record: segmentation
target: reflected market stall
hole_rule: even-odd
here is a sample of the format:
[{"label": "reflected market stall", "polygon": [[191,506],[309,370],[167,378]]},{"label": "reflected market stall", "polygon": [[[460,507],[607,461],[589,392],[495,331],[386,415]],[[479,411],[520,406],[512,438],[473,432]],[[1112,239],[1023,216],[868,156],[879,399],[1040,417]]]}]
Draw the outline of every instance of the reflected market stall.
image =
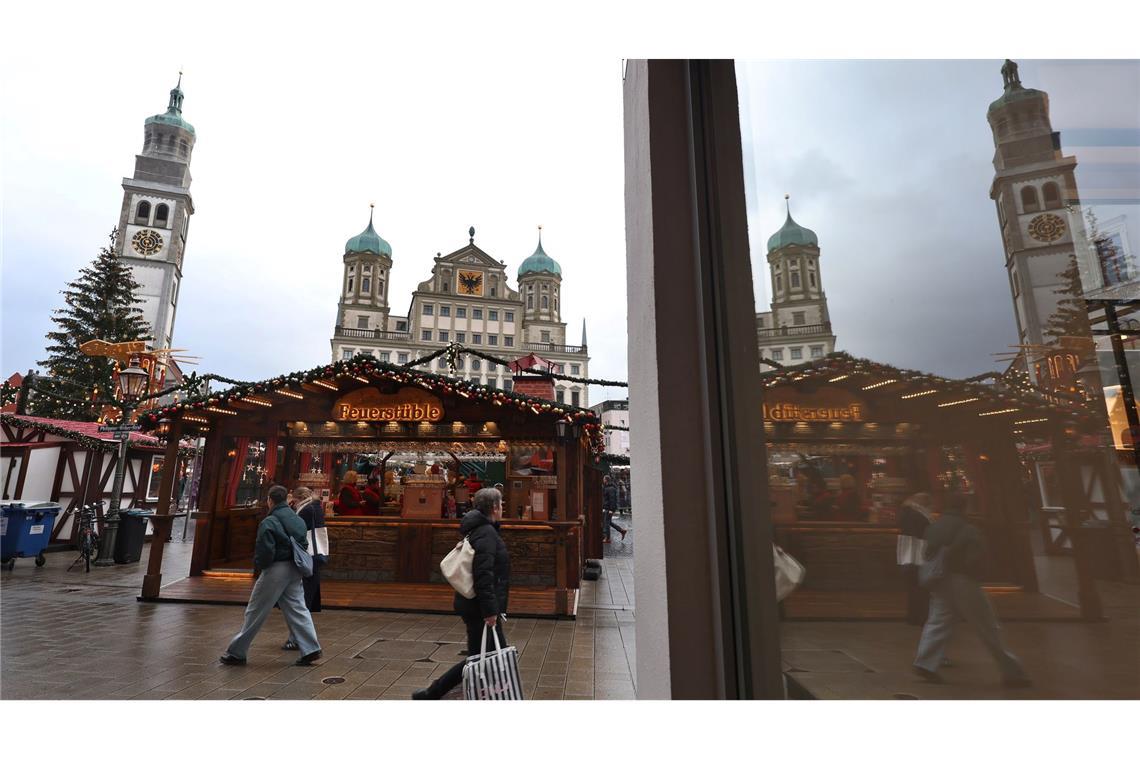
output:
[{"label": "reflected market stall", "polygon": [[785,601],[785,615],[792,619],[892,619],[902,617],[905,602],[902,576],[896,564],[897,520],[900,504],[915,493],[929,493],[933,512],[940,512],[951,489],[965,498],[967,518],[981,530],[989,548],[983,581],[993,594],[1002,594],[998,612],[1074,616],[1075,609],[1054,610],[1039,593],[1033,554],[1031,520],[1037,519],[1032,474],[1019,452],[1027,441],[1048,440],[1060,444],[1097,429],[1098,421],[1087,406],[1047,398],[1027,385],[948,379],[837,353],[815,362],[764,373],[763,415],[768,456],[768,472],[775,541],[807,567],[805,585]]},{"label": "reflected market stall", "polygon": [[[154,411],[142,418],[143,426],[163,428],[168,436],[205,435],[206,442],[190,577],[158,589],[161,557],[152,569],[142,597],[168,600],[244,602],[251,582],[254,540],[269,485],[307,486],[324,502],[331,557],[322,571],[322,598],[328,607],[450,612],[452,591],[439,573],[439,562],[458,540],[459,520],[477,488],[500,485],[504,494],[503,536],[510,552],[512,568],[510,614],[573,616],[586,550],[584,532],[600,519],[600,496],[590,487],[594,461],[602,446],[600,423],[592,412],[541,398],[520,395],[443,376],[359,358],[235,388]],[[355,480],[355,492],[369,497],[350,509],[340,495]]]}]

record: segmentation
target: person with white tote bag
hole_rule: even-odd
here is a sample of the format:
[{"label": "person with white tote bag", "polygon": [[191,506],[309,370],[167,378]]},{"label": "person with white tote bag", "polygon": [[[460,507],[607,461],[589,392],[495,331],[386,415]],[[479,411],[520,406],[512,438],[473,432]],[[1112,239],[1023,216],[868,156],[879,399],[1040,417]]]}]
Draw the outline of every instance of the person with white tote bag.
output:
[{"label": "person with white tote bag", "polygon": [[[454,609],[463,619],[467,632],[467,654],[474,659],[486,659],[488,648],[492,651],[509,648],[501,626],[508,604],[510,568],[509,553],[499,531],[502,514],[502,494],[495,488],[481,488],[472,499],[472,510],[463,516],[459,531],[464,540],[441,565],[441,570],[457,590],[454,600]],[[466,659],[457,663],[426,688],[414,691],[411,699],[440,699],[463,680]],[[469,559],[471,571],[468,577],[465,569]]]}]

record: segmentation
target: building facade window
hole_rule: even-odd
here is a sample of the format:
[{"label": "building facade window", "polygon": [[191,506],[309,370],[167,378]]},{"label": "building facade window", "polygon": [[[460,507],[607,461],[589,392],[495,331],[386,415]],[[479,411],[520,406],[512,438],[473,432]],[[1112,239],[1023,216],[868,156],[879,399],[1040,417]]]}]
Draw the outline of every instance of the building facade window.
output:
[{"label": "building facade window", "polygon": [[504,336],[504,347],[513,347],[514,343],[513,342],[513,336]]},{"label": "building facade window", "polygon": [[556,401],[561,404],[561,403],[565,403],[565,392],[561,387],[556,390]]},{"label": "building facade window", "polygon": [[504,321],[510,323],[514,322],[514,311],[505,311],[504,314]]},{"label": "building facade window", "polygon": [[498,321],[499,318],[497,310],[488,310],[488,321]]},{"label": "building facade window", "polygon": [[361,287],[362,293],[370,294],[371,288],[371,278],[367,277],[362,277],[361,283]]},{"label": "building facade window", "polygon": [[456,333],[456,342],[462,343],[466,342],[466,332],[458,331]]},{"label": "building facade window", "polygon": [[802,359],[802,347],[795,347],[790,349],[790,358],[793,360],[798,360]]},{"label": "building facade window", "polygon": [[540,341],[544,343],[550,343],[551,339],[551,334],[549,330],[542,330],[540,333]]},{"label": "building facade window", "polygon": [[396,330],[399,332],[407,332],[408,326],[407,322],[403,320],[397,320],[396,325]]},{"label": "building facade window", "polygon": [[1038,211],[1040,206],[1036,188],[1032,186],[1026,186],[1021,189],[1020,194],[1024,212],[1026,213]]},{"label": "building facade window", "polygon": [[527,299],[527,308],[532,310],[533,306],[533,295],[528,294]]},{"label": "building facade window", "polygon": [[472,343],[475,345],[482,345],[482,335],[477,333],[472,335]]},{"label": "building facade window", "polygon": [[494,377],[488,377],[486,383],[487,386],[493,389],[497,388],[497,379]]},{"label": "building facade window", "polygon": [[432,330],[422,330],[421,335],[421,339],[424,341],[432,341]]},{"label": "building facade window", "polygon": [[811,346],[810,350],[810,354],[811,358],[823,358],[823,346],[815,345],[817,346]]},{"label": "building facade window", "polygon": [[476,371],[476,372],[481,370],[481,361],[478,359],[471,359],[471,367],[472,371]]},{"label": "building facade window", "polygon": [[580,406],[580,391],[576,390],[571,390],[571,404],[574,406]]},{"label": "building facade window", "polygon": [[483,313],[481,308],[472,308],[472,319],[483,319]]},{"label": "building facade window", "polygon": [[458,306],[456,309],[456,318],[466,318],[467,314],[466,307]]},{"label": "building facade window", "polygon": [[805,315],[803,311],[798,311],[792,313],[793,321],[793,325],[798,326],[805,325]]},{"label": "building facade window", "polygon": [[350,360],[353,356],[353,349],[349,348],[342,348],[342,360]]},{"label": "building facade window", "polygon": [[444,317],[450,316],[450,306],[446,305],[441,305],[439,311],[439,316]]},{"label": "building facade window", "polygon": [[166,227],[168,222],[169,208],[166,204],[159,204],[155,210],[155,224],[161,226]]},{"label": "building facade window", "polygon": [[370,357],[373,355],[373,351],[370,349],[359,349],[356,355],[362,356],[366,356]]},{"label": "building facade window", "polygon": [[409,354],[406,352],[399,352],[397,355],[399,364],[404,364],[408,363],[409,359]]},{"label": "building facade window", "polygon": [[543,309],[549,309],[549,300],[548,296],[544,295],[542,296],[541,307]]},{"label": "building facade window", "polygon": [[508,392],[512,391],[513,384],[511,379],[508,378],[503,380],[503,389]]},{"label": "building facade window", "polygon": [[798,289],[801,285],[801,281],[799,272],[794,271],[790,273],[790,287],[794,289]]},{"label": "building facade window", "polygon": [[437,362],[437,368],[442,369],[447,369],[448,365],[446,357],[440,357]]},{"label": "building facade window", "polygon": [[771,351],[772,355],[772,359],[776,361],[782,361],[784,357],[783,356],[783,349],[772,349]]},{"label": "building facade window", "polygon": [[350,276],[348,280],[347,289],[347,293],[352,294],[354,290],[354,278]]},{"label": "building facade window", "polygon": [[445,330],[439,330],[439,341],[444,342],[448,342],[450,338],[449,337],[449,331]]},{"label": "building facade window", "polygon": [[366,316],[358,316],[357,321],[357,329],[368,329],[369,323],[369,318]]},{"label": "building facade window", "polygon": [[144,224],[148,224],[151,211],[151,206],[149,202],[145,201],[140,201],[136,209],[135,219],[136,223]]},{"label": "building facade window", "polygon": [[488,335],[487,338],[488,345],[493,346],[498,346],[498,335]]},{"label": "building facade window", "polygon": [[391,353],[387,351],[382,351],[379,355],[380,360],[387,363],[391,361]]},{"label": "building facade window", "polygon": [[580,375],[580,364],[571,363],[570,366],[570,375]]},{"label": "building facade window", "polygon": [[434,314],[434,308],[432,304],[425,303],[422,307],[422,314],[430,316]]},{"label": "building facade window", "polygon": [[1048,182],[1042,188],[1043,192],[1044,206],[1048,209],[1054,209],[1062,206],[1061,197],[1059,187],[1056,182]]}]

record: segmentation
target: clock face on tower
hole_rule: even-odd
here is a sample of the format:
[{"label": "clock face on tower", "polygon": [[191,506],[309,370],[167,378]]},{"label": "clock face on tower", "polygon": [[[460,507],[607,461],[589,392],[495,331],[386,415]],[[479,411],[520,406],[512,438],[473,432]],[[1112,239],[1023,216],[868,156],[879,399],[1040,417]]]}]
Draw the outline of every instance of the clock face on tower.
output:
[{"label": "clock face on tower", "polygon": [[141,230],[132,237],[131,245],[134,251],[143,256],[150,256],[159,253],[162,249],[164,244],[161,236],[155,230]]},{"label": "clock face on tower", "polygon": [[481,272],[460,270],[457,273],[458,284],[457,289],[458,294],[482,296],[483,292],[483,275]]},{"label": "clock face on tower", "polygon": [[1028,230],[1031,237],[1040,242],[1052,242],[1062,237],[1065,232],[1065,224],[1063,219],[1056,215],[1047,213],[1036,216],[1029,223]]}]

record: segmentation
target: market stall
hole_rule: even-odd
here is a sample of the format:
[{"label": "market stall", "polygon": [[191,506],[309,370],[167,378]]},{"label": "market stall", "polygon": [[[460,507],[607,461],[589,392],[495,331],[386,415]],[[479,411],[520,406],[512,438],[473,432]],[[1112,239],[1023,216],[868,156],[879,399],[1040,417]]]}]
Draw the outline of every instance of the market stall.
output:
[{"label": "market stall", "polygon": [[[592,411],[360,358],[235,388],[154,411],[142,418],[144,426],[164,428],[168,435],[198,434],[206,437],[196,535],[189,579],[159,590],[152,579],[142,596],[207,600],[237,595],[234,589],[249,583],[254,538],[269,485],[309,486],[324,501],[332,556],[321,577],[326,606],[338,606],[450,611],[451,590],[439,573],[439,562],[458,540],[459,519],[477,487],[503,486],[505,514],[502,532],[512,558],[511,613],[573,615],[584,557],[583,540],[597,495],[584,489],[587,467],[601,447],[600,426]],[[372,512],[345,514],[344,485],[355,495],[372,488],[376,506]]]},{"label": "market stall", "polygon": [[786,603],[788,617],[897,617],[903,612],[903,579],[896,565],[897,513],[902,501],[917,493],[929,493],[934,512],[940,511],[950,490],[964,497],[968,519],[981,530],[989,547],[984,578],[990,589],[1032,594],[1038,590],[1030,530],[1034,511],[1032,473],[1019,455],[1018,445],[1028,440],[1074,437],[1098,424],[1086,406],[1060,403],[1025,388],[987,382],[992,378],[957,381],[834,353],[826,359],[764,374],[764,417],[775,541],[808,567],[804,587]]}]

